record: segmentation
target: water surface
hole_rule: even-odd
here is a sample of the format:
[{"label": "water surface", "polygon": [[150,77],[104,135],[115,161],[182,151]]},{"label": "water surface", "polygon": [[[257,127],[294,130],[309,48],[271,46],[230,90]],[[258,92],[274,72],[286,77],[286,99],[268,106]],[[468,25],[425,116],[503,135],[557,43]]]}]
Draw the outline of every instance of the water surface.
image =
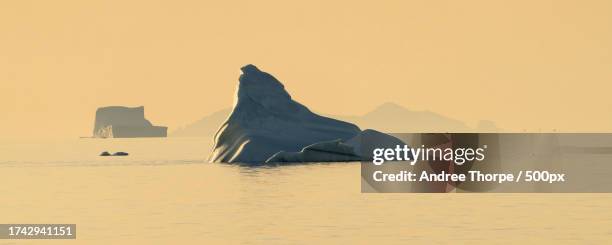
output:
[{"label": "water surface", "polygon": [[[0,244],[280,244],[347,243],[369,244],[380,242],[395,244],[431,243],[516,243],[520,242],[607,243],[612,237],[612,195],[604,194],[360,194],[360,168],[358,163],[341,163],[252,168],[206,163],[205,159],[210,148],[210,138],[169,138],[165,139],[86,139],[38,142],[0,142],[0,223],[77,223],[77,240],[0,240]],[[131,154],[127,157],[98,157],[101,151],[125,151]]]}]

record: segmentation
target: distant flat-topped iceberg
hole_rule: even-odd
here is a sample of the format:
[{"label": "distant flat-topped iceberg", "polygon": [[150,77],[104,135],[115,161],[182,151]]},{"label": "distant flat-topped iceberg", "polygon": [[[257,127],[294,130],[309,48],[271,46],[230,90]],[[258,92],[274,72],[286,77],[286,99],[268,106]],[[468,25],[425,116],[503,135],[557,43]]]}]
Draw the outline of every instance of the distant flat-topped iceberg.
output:
[{"label": "distant flat-topped iceberg", "polygon": [[144,108],[143,106],[131,108],[120,106],[101,107],[97,109],[93,133],[93,137],[102,138],[125,138],[148,137],[167,137],[167,127],[159,126],[153,126],[144,116]]},{"label": "distant flat-topped iceberg", "polygon": [[242,74],[239,79],[239,84],[234,107],[228,118],[221,126],[215,136],[215,140],[212,152],[209,158],[211,162],[261,164],[268,162],[356,161],[360,159],[354,144],[350,145],[343,143],[357,136],[361,131],[356,125],[315,114],[306,107],[292,99],[281,83],[271,75],[258,69],[253,64],[241,68]]}]

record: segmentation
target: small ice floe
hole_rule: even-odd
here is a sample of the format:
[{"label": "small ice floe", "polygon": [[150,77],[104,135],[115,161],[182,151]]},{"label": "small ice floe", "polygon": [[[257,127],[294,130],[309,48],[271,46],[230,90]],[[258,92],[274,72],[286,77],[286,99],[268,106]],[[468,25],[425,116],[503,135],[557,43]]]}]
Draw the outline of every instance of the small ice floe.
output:
[{"label": "small ice floe", "polygon": [[113,154],[112,154],[107,151],[105,151],[101,153],[100,156],[127,156],[130,155],[126,152],[117,152]]}]

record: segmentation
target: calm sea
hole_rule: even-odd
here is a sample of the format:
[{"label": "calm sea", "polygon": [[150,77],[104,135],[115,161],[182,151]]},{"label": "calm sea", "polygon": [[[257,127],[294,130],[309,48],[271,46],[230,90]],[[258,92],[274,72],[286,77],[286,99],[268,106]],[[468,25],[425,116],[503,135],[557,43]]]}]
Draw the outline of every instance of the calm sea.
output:
[{"label": "calm sea", "polygon": [[[375,243],[404,244],[421,243],[425,244],[502,243],[514,244],[519,242],[592,244],[609,243],[612,239],[612,194],[360,194],[360,163],[341,163],[252,168],[210,163],[205,162],[212,142],[207,138],[167,138],[163,139],[78,139],[61,141],[17,142],[0,142],[0,223],[77,223],[77,240],[0,240],[0,244],[313,244],[342,243],[371,244]],[[126,157],[99,157],[102,151],[123,151],[131,153]]]}]

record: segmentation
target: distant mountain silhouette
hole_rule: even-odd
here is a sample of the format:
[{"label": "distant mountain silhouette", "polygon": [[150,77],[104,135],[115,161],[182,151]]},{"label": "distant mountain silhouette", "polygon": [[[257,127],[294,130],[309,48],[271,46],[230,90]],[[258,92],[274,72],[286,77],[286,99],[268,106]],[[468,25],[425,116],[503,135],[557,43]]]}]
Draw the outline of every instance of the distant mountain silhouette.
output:
[{"label": "distant mountain silhouette", "polygon": [[[372,111],[361,116],[350,116],[324,115],[326,116],[353,123],[364,129],[371,128],[382,132],[395,133],[428,132],[500,132],[495,123],[487,120],[483,120],[479,122],[477,128],[472,128],[468,126],[463,122],[429,111],[418,111],[410,110],[397,104],[388,102],[381,105]],[[213,136],[219,127],[227,118],[232,109],[227,108],[211,114],[191,124],[172,132],[171,136],[180,137],[208,137]]]},{"label": "distant mountain silhouette", "polygon": [[396,133],[429,132],[469,132],[474,131],[463,122],[443,116],[439,114],[428,111],[414,111],[393,103],[388,102],[381,105],[372,111],[362,116],[334,116],[339,119],[352,122],[363,128],[372,128],[383,132]]},{"label": "distant mountain silhouette", "polygon": [[231,108],[226,108],[208,115],[195,122],[184,127],[180,128],[176,130],[169,135],[172,137],[212,137],[216,133],[219,128],[228,117],[231,112]]}]

